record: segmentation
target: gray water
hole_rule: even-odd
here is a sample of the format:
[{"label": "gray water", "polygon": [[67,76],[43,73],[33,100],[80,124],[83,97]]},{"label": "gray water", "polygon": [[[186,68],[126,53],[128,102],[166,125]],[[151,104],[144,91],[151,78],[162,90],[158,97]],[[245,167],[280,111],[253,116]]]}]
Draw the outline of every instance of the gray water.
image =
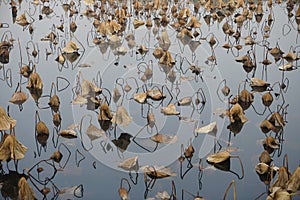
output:
[{"label": "gray water", "polygon": [[[166,191],[171,194],[173,180],[175,184],[177,197],[181,199],[182,189],[195,195],[198,193],[206,199],[221,199],[230,181],[234,180],[237,186],[237,199],[254,199],[267,190],[265,184],[260,181],[255,169],[260,154],[263,150],[262,141],[265,137],[259,126],[260,122],[271,114],[268,109],[264,115],[257,115],[252,107],[244,111],[248,120],[239,133],[235,135],[228,130],[229,121],[228,117],[222,118],[215,114],[217,109],[228,109],[228,104],[226,98],[221,97],[224,101],[219,100],[216,89],[224,78],[231,91],[230,95],[236,96],[239,85],[243,86],[246,79],[252,76],[253,72],[246,74],[241,63],[236,63],[233,53],[221,47],[226,42],[222,27],[226,18],[220,23],[214,22],[208,28],[203,19],[205,13],[202,7],[201,12],[201,37],[207,36],[207,40],[200,40],[201,44],[196,50],[194,56],[188,45],[182,44],[176,36],[176,31],[170,26],[166,27],[171,43],[169,50],[177,62],[173,68],[177,79],[173,84],[168,80],[157,60],[153,57],[152,52],[158,45],[157,37],[161,32],[156,36],[144,26],[134,29],[132,24],[135,16],[128,18],[128,26],[124,34],[133,33],[137,45],[143,44],[149,48],[149,52],[143,57],[136,53],[136,46],[131,51],[123,38],[121,44],[129,50],[126,54],[117,58],[109,48],[103,55],[97,46],[89,47],[87,38],[94,30],[92,26],[93,20],[84,16],[76,15],[71,18],[63,12],[61,1],[49,2],[55,13],[48,17],[43,14],[43,19],[39,20],[39,5],[36,12],[32,15],[34,32],[31,37],[27,29],[12,23],[11,6],[3,0],[0,7],[0,23],[9,23],[9,28],[0,28],[0,34],[10,31],[14,40],[10,55],[10,62],[0,70],[11,71],[12,77],[1,81],[0,106],[6,109],[9,105],[9,115],[18,121],[15,130],[16,138],[29,149],[24,158],[18,162],[18,172],[22,173],[44,159],[48,159],[55,150],[60,150],[64,156],[60,164],[66,167],[60,170],[47,185],[52,191],[45,197],[50,200],[53,196],[52,182],[60,189],[83,185],[83,199],[119,199],[118,191],[122,177],[127,179],[131,186],[129,194],[130,199],[143,199],[145,190],[144,175],[140,169],[136,185],[130,179],[128,173],[117,166],[123,159],[138,156],[140,166],[149,165],[162,165],[171,168],[177,176],[157,180],[147,197],[154,197],[160,191]],[[73,105],[69,102],[73,99],[72,88],[76,86],[76,76],[81,71],[83,79],[92,81],[99,71],[102,79],[102,87],[112,92],[113,88],[122,89],[116,82],[117,78],[135,77],[138,81],[141,93],[143,83],[137,67],[139,63],[153,61],[153,84],[146,82],[148,89],[154,85],[171,91],[172,96],[166,91],[167,98],[162,102],[148,101],[155,116],[158,133],[176,136],[177,142],[170,144],[159,144],[156,151],[149,153],[139,146],[155,149],[155,144],[148,138],[156,133],[155,127],[152,131],[146,128],[136,138],[138,145],[131,140],[126,151],[120,152],[112,141],[120,136],[124,132],[134,136],[147,124],[147,120],[141,116],[147,114],[147,104],[142,106],[131,99],[134,89],[124,96],[122,104],[132,118],[132,122],[126,127],[118,126],[107,131],[107,138],[99,138],[91,142],[84,130],[89,126],[89,117],[84,117],[82,129],[83,137],[76,128],[77,139],[58,138],[58,147],[50,140],[57,137],[52,120],[51,108],[39,109],[48,105],[49,97],[40,98],[38,107],[26,88],[26,83],[22,84],[22,91],[29,94],[29,98],[23,105],[23,111],[8,101],[14,92],[20,79],[18,72],[21,59],[19,50],[21,50],[23,65],[28,63],[30,59],[37,65],[36,69],[43,81],[43,95],[49,95],[52,82],[56,83],[57,77],[63,77],[69,80],[70,84],[65,90],[56,92],[60,99],[61,131],[72,124],[79,124],[83,116],[92,115],[91,123],[100,128],[95,111],[86,110],[86,106]],[[284,106],[288,105],[286,117],[287,122],[282,134],[284,140],[281,144],[281,152],[275,151],[272,157],[275,166],[282,166],[284,155],[288,154],[289,168],[292,173],[299,164],[299,153],[298,114],[300,109],[298,105],[299,93],[297,87],[299,83],[298,70],[283,73],[290,80],[287,90],[276,99],[270,107],[271,112],[276,111],[284,98]],[[292,46],[299,55],[297,32],[292,26],[296,27],[296,22],[288,20],[285,2],[281,5],[273,5],[274,23],[270,32],[269,47],[275,47],[276,42],[286,54]],[[205,160],[208,155],[219,149],[218,144],[214,150],[215,140],[218,140],[223,149],[233,148],[232,154],[240,157],[244,166],[245,176],[240,180],[236,175],[211,167]],[[207,100],[201,112],[193,111],[192,107],[175,107],[180,113],[180,117],[188,120],[179,120],[178,116],[164,116],[160,110],[170,102],[176,104],[176,94],[178,99],[192,95],[201,87]],[[262,75],[263,46],[255,45],[257,66],[255,77],[266,80],[270,85],[282,79],[282,71],[278,71],[278,65],[270,55],[268,57],[273,63],[267,67],[267,77]],[[79,47],[80,57],[73,63],[67,61],[63,67],[54,60],[59,53],[58,47],[62,47],[71,38]],[[37,150],[41,146],[35,142],[35,116],[36,110],[49,129],[50,135],[47,141],[46,152],[42,149],[40,157]],[[192,142],[195,152],[191,162],[195,165],[181,180],[180,176],[180,164],[177,159],[181,154],[181,144],[186,148]],[[242,28],[242,37],[256,30],[258,43],[262,40],[261,29],[270,10],[264,6],[264,15],[261,23],[257,23],[253,20],[244,24]],[[215,138],[209,135],[194,135],[194,128],[208,124],[217,121],[218,130]],[[52,31],[59,35],[58,43],[46,60],[46,49],[51,52],[51,43],[40,40]],[[208,42],[212,32],[219,42],[215,48],[216,64],[206,63],[207,58],[212,54]],[[39,62],[35,61],[32,56],[27,57],[26,46],[29,40],[39,45]],[[264,109],[261,100],[261,93],[255,92],[253,105],[260,114]],[[201,67],[203,82],[200,76],[196,77],[188,70],[183,73],[190,66],[189,62]],[[26,11],[33,13],[33,6],[24,0],[18,10],[18,16]],[[241,168],[237,159],[231,159],[230,169],[241,176]],[[78,27],[74,35],[70,34],[68,28],[70,21],[75,21]],[[45,171],[41,174],[42,178],[51,177],[52,168],[44,164]],[[61,195],[57,199],[77,199],[72,193]],[[44,198],[29,180],[28,182],[33,188],[38,199]],[[116,112],[118,104],[111,101],[110,108],[112,112]],[[64,23],[65,32],[61,32],[53,27]],[[251,48],[245,45],[238,55],[244,55]],[[82,63],[91,64],[91,68],[81,68],[77,66]],[[3,160],[3,174],[10,172]],[[81,1],[80,14],[87,7]],[[71,152],[69,161],[67,162],[68,153],[62,142]],[[201,158],[204,169],[201,171],[198,164]],[[105,152],[100,144],[106,144],[105,148],[113,148]],[[11,161],[8,166],[10,170],[16,169]],[[182,64],[182,71],[180,71],[180,57],[184,58]],[[33,181],[41,190],[43,185]],[[137,89],[133,81],[129,81],[130,85]],[[233,199],[232,191],[226,198]],[[185,193],[184,199],[193,199]],[[299,5],[298,3],[292,12],[295,13]],[[59,79],[59,84],[67,83]],[[186,169],[187,160],[182,168]],[[56,169],[61,167],[55,162]],[[245,44],[242,38],[239,44]],[[248,82],[246,88],[251,90]],[[271,93],[279,92],[278,88]],[[227,145],[230,137],[230,146]],[[26,82],[24,77],[21,82]],[[32,176],[37,176],[35,171]],[[235,12],[241,12],[241,8]],[[187,82],[187,78],[193,79]],[[86,151],[84,147],[91,150]]]}]

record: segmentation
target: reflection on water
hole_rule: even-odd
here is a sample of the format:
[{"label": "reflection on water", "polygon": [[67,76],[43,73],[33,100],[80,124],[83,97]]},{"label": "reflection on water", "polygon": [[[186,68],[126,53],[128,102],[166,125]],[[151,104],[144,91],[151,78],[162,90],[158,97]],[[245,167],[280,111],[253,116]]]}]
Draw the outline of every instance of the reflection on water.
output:
[{"label": "reflection on water", "polygon": [[299,137],[297,133],[298,103],[297,80],[299,53],[300,7],[297,1],[213,1],[123,1],[10,1],[2,0],[0,10],[0,64],[1,75],[0,118],[1,142],[0,147],[1,173],[0,178],[2,199],[100,199],[164,199],[265,199],[296,199],[299,186]]}]

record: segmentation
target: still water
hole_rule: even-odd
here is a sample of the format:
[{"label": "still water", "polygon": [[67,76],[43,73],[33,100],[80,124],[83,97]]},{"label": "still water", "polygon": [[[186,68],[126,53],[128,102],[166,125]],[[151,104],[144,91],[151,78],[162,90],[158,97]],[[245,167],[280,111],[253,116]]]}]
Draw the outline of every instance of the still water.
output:
[{"label": "still water", "polygon": [[[149,2],[65,1],[0,1],[0,16],[2,41],[10,42],[11,47],[1,46],[9,51],[9,61],[1,61],[0,105],[17,122],[13,133],[9,130],[2,130],[2,142],[5,134],[15,134],[17,140],[29,149],[18,163],[2,161],[1,198],[16,199],[18,195],[18,181],[22,175],[17,176],[14,171],[25,175],[37,199],[120,199],[119,190],[121,186],[128,191],[129,199],[164,199],[157,193],[167,191],[166,199],[193,199],[198,195],[206,199],[222,199],[231,180],[235,182],[237,199],[254,199],[260,196],[264,200],[268,194],[263,194],[276,180],[261,181],[255,168],[264,149],[263,143],[267,136],[272,136],[278,141],[277,148],[269,152],[272,159],[270,166],[274,169],[285,165],[284,156],[288,154],[288,167],[291,173],[298,167],[300,149],[298,128],[299,98],[297,60],[299,56],[299,44],[297,20],[300,16],[299,4],[272,2],[224,4],[213,8],[205,2],[196,10],[192,2],[155,1],[152,6]],[[243,107],[247,120],[241,120],[240,115],[226,115],[226,111],[233,107],[234,97],[245,89],[253,94],[246,98],[247,108]],[[24,66],[29,66],[33,74],[39,74],[42,81],[42,94],[30,94],[28,77],[19,71]],[[220,165],[213,166],[206,161],[208,155],[225,150],[233,156]],[[276,118],[277,127],[266,134],[261,131],[260,124],[265,119],[269,120],[276,111],[283,117],[283,122]],[[15,91],[23,91],[29,98],[20,106],[12,104],[10,100]],[[39,121],[44,122],[48,130],[46,136],[39,135],[36,126]],[[273,101],[269,108],[262,103],[262,96],[270,91]],[[51,97],[59,96],[60,106],[50,108],[48,104]],[[119,166],[130,158],[139,162],[131,164],[130,171]],[[155,178],[160,174],[159,166],[168,168],[167,178]],[[276,46],[282,51],[277,60],[270,53]],[[56,161],[52,155],[57,150],[64,156]],[[60,125],[52,123],[55,114],[61,117]],[[279,70],[284,64],[291,64],[291,70]],[[255,77],[264,87],[251,88],[256,81]],[[64,132],[75,134],[73,138],[60,136]],[[99,109],[106,104],[112,115]],[[233,189],[230,189],[226,199],[233,199]],[[51,190],[44,196],[40,191],[46,188]],[[294,54],[296,58],[287,59],[288,52]],[[222,93],[224,86],[230,87],[230,91]],[[212,123],[213,129],[209,131],[206,126]],[[99,120],[102,112],[107,120]],[[194,152],[186,150],[193,145]],[[156,121],[148,120],[153,115]]]}]

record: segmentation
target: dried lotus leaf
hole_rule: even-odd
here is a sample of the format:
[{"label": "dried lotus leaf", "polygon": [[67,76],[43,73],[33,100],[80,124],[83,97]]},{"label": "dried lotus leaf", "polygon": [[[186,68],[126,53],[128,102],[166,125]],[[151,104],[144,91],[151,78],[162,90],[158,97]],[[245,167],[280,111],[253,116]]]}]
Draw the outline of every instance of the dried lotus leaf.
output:
[{"label": "dried lotus leaf", "polygon": [[57,112],[59,109],[60,104],[60,100],[58,96],[57,95],[53,95],[50,99],[49,103],[48,104],[54,112]]},{"label": "dried lotus leaf", "polygon": [[178,101],[178,106],[187,106],[191,105],[192,99],[192,97],[185,97],[181,99]]},{"label": "dried lotus leaf", "polygon": [[298,58],[297,55],[292,52],[288,52],[287,54],[282,57],[288,62],[293,62],[297,60],[299,60],[299,56]]},{"label": "dried lotus leaf", "polygon": [[28,89],[35,89],[42,90],[43,86],[42,80],[38,73],[34,72],[29,76],[29,78],[28,83],[26,87]]},{"label": "dried lotus leaf", "polygon": [[111,120],[113,124],[114,123],[122,126],[127,126],[131,123],[132,119],[128,114],[126,110],[123,106],[119,106],[116,113]]},{"label": "dried lotus leaf", "polygon": [[114,88],[113,93],[113,101],[116,103],[120,98],[122,96],[120,92],[117,88]]},{"label": "dried lotus leaf", "polygon": [[272,162],[272,159],[269,153],[267,152],[269,151],[264,150],[261,154],[259,158],[259,161],[262,163],[264,163],[268,165]]},{"label": "dried lotus leaf", "polygon": [[244,112],[241,106],[237,103],[236,104],[235,103],[233,107],[232,105],[232,107],[229,111],[229,116],[231,123],[233,123],[237,121],[239,121],[243,123],[247,122],[248,120],[244,114]]},{"label": "dried lotus leaf", "polygon": [[16,123],[16,120],[8,116],[6,112],[3,108],[3,107],[0,106],[0,130],[10,130],[10,129],[15,127]]},{"label": "dried lotus leaf", "polygon": [[23,158],[24,158],[24,154],[27,152],[28,148],[19,142],[14,135],[10,134],[4,134],[4,135],[0,144],[0,159],[1,161],[20,160]]},{"label": "dried lotus leaf", "polygon": [[268,147],[273,149],[277,149],[281,146],[279,146],[279,142],[273,137],[271,136],[269,136],[265,139],[264,144]]},{"label": "dried lotus leaf", "polygon": [[265,82],[265,81],[262,80],[257,78],[251,78],[251,82],[250,86],[253,87],[266,87],[270,86],[270,84]]},{"label": "dried lotus leaf", "polygon": [[134,97],[133,97],[135,101],[142,104],[146,103],[147,95],[146,93],[138,93],[134,94]]},{"label": "dried lotus leaf", "polygon": [[14,104],[21,105],[28,99],[28,94],[25,93],[21,91],[16,91],[18,92],[15,92],[12,96],[9,101],[10,102]]},{"label": "dried lotus leaf", "polygon": [[176,108],[174,104],[170,104],[166,107],[161,108],[161,113],[163,113],[165,115],[178,115],[181,113],[177,111],[176,112]]},{"label": "dried lotus leaf", "polygon": [[43,121],[39,121],[36,126],[36,129],[37,135],[49,135],[49,130],[46,125]]},{"label": "dried lotus leaf", "polygon": [[70,139],[77,138],[77,135],[75,131],[71,129],[67,129],[65,130],[61,130],[59,133],[60,136],[64,138]]},{"label": "dried lotus leaf", "polygon": [[264,120],[260,123],[260,128],[262,131],[262,132],[266,134],[267,133],[272,130],[273,131],[275,131],[275,128],[272,123],[271,123],[267,120],[266,119]]},{"label": "dried lotus leaf", "polygon": [[53,120],[52,118],[53,124],[57,127],[59,127],[61,124],[61,117],[59,113],[54,113],[53,116]]},{"label": "dried lotus leaf", "polygon": [[215,164],[217,164],[225,161],[229,159],[230,157],[230,153],[227,151],[221,151],[219,152],[218,152],[214,154],[209,155],[206,159],[208,163]]},{"label": "dried lotus leaf", "polygon": [[176,173],[175,173],[169,168],[162,166],[151,166],[145,165],[147,166],[142,166],[140,169],[145,173],[151,178],[164,178],[172,176],[176,176]]},{"label": "dried lotus leaf", "polygon": [[25,13],[22,14],[18,17],[16,19],[16,23],[21,26],[25,26],[29,25],[29,23],[26,17]]},{"label": "dried lotus leaf", "polygon": [[127,200],[128,198],[128,193],[127,189],[123,188],[119,188],[118,190],[119,196],[120,196],[122,200]]},{"label": "dried lotus leaf", "polygon": [[211,135],[216,136],[218,130],[217,127],[217,122],[213,122],[205,126],[195,129],[195,132],[198,133],[202,133]]},{"label": "dried lotus leaf", "polygon": [[102,131],[104,130],[97,128],[95,125],[91,124],[90,124],[87,129],[86,132],[86,133],[90,139],[92,141],[102,137],[105,137],[106,136],[105,131]]},{"label": "dried lotus leaf", "polygon": [[98,120],[101,121],[111,120],[112,119],[112,115],[110,111],[110,109],[108,105],[109,104],[103,103],[100,108],[100,111],[98,116]]},{"label": "dried lotus leaf", "polygon": [[258,163],[255,167],[255,169],[257,173],[263,175],[261,174],[265,174],[268,173],[270,168],[269,165],[268,165],[265,163]]},{"label": "dried lotus leaf", "polygon": [[263,105],[268,107],[272,104],[273,100],[273,97],[271,93],[270,92],[266,92],[268,93],[263,94],[262,99]]},{"label": "dried lotus leaf", "polygon": [[171,42],[169,38],[169,36],[166,30],[163,30],[161,33],[161,37],[159,37],[159,47],[161,47],[164,51],[168,50],[171,44]]},{"label": "dried lotus leaf", "polygon": [[224,86],[221,90],[221,91],[224,96],[228,96],[230,92],[230,88],[228,86]]},{"label": "dried lotus leaf", "polygon": [[131,170],[137,171],[139,169],[138,160],[138,156],[136,156],[134,157],[125,159],[125,160],[118,164],[118,168],[119,167],[123,169],[129,171],[133,171]]},{"label": "dried lotus leaf", "polygon": [[170,144],[172,144],[176,142],[177,140],[177,136],[170,135],[160,134],[159,133],[155,134],[156,135],[150,137],[151,140],[157,143]]},{"label": "dried lotus leaf", "polygon": [[62,50],[62,52],[67,53],[74,53],[78,51],[79,50],[79,46],[78,48],[77,44],[70,40]]},{"label": "dried lotus leaf", "polygon": [[50,156],[50,160],[51,159],[56,162],[59,163],[63,157],[62,153],[60,151],[56,151]]},{"label": "dried lotus leaf", "polygon": [[150,90],[147,90],[146,95],[147,93],[147,97],[151,98],[153,100],[160,100],[167,97],[166,96],[166,95],[162,93],[163,92],[159,89],[154,89]]},{"label": "dried lotus leaf", "polygon": [[282,65],[278,67],[279,70],[284,71],[291,71],[296,68],[294,66],[292,63],[288,63],[283,65]]},{"label": "dried lotus leaf", "polygon": [[36,200],[35,194],[33,190],[25,178],[26,177],[22,177],[18,182],[18,189],[19,187],[18,195],[18,199],[23,200]]},{"label": "dried lotus leaf", "polygon": [[300,188],[300,167],[298,166],[290,178],[287,184],[287,191],[290,192],[295,192],[299,190]]},{"label": "dried lotus leaf", "polygon": [[133,24],[135,29],[136,29],[145,24],[146,23],[142,20],[134,19]]}]

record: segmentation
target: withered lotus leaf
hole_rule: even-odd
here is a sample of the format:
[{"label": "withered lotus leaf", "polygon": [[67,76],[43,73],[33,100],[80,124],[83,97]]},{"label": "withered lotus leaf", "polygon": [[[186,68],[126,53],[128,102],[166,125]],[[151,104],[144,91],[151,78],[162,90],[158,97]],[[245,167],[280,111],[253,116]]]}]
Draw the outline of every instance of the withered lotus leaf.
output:
[{"label": "withered lotus leaf", "polygon": [[176,136],[171,135],[167,135],[158,133],[150,137],[151,140],[158,143],[168,144],[172,144],[176,142],[177,140],[177,136],[175,135]]},{"label": "withered lotus leaf", "polygon": [[153,100],[160,100],[167,97],[166,96],[164,93],[163,94],[161,90],[157,89],[153,89],[151,90],[147,90],[146,95],[147,93],[147,97],[149,97]]},{"label": "withered lotus leaf", "polygon": [[102,90],[102,89],[97,87],[95,84],[88,80],[83,80],[81,84],[81,89],[82,94],[80,94],[84,97],[91,96],[95,96],[101,94]]},{"label": "withered lotus leaf", "polygon": [[269,172],[270,166],[265,163],[258,163],[255,167],[256,172],[259,174],[265,174]]},{"label": "withered lotus leaf", "polygon": [[145,173],[151,178],[164,178],[172,176],[176,176],[176,173],[175,173],[169,168],[162,166],[151,166],[145,165],[147,166],[142,166],[140,169]]},{"label": "withered lotus leaf", "polygon": [[27,26],[29,23],[26,17],[25,13],[22,14],[18,17],[16,19],[16,23],[20,25],[21,26]]},{"label": "withered lotus leaf", "polygon": [[167,51],[169,48],[171,44],[171,42],[169,38],[169,36],[166,30],[163,30],[161,33],[161,37],[159,39],[159,47],[160,47],[165,51]]},{"label": "withered lotus leaf", "polygon": [[247,90],[245,89],[241,91],[239,95],[238,93],[238,98],[239,102],[248,103],[252,103],[254,100],[254,95]]},{"label": "withered lotus leaf", "polygon": [[282,57],[288,62],[293,62],[297,60],[299,60],[299,56],[298,58],[297,55],[292,52],[288,52],[287,54]]},{"label": "withered lotus leaf", "polygon": [[122,95],[121,95],[120,91],[116,88],[114,88],[113,93],[113,99],[115,103],[119,100]]},{"label": "withered lotus leaf", "polygon": [[268,147],[272,148],[273,149],[277,149],[281,146],[279,146],[279,142],[273,137],[272,136],[268,136],[264,141],[264,144]]},{"label": "withered lotus leaf", "polygon": [[176,108],[174,104],[170,104],[166,107],[161,108],[161,113],[163,113],[165,115],[178,115],[181,113],[177,111],[176,112]]},{"label": "withered lotus leaf", "polygon": [[267,106],[268,107],[271,105],[273,101],[273,97],[271,93],[270,92],[266,92],[268,93],[263,94],[262,99],[263,105]]},{"label": "withered lotus leaf", "polygon": [[42,90],[43,86],[42,80],[38,73],[34,72],[29,76],[29,78],[28,83],[26,87],[26,88],[31,89],[37,89]]},{"label": "withered lotus leaf", "polygon": [[271,192],[274,187],[280,187],[282,189],[286,189],[287,183],[289,181],[289,177],[291,176],[289,172],[288,173],[287,168],[282,166],[283,167],[279,167],[278,171],[278,175],[276,180],[270,189]]},{"label": "withered lotus leaf", "polygon": [[139,169],[138,160],[138,156],[136,156],[134,157],[125,159],[125,160],[120,163],[119,163],[118,167],[122,168],[123,169],[129,171],[133,171],[131,170],[137,171]]},{"label": "withered lotus leaf", "polygon": [[134,94],[134,95],[133,99],[137,102],[142,104],[146,103],[147,95],[146,93],[138,93]]},{"label": "withered lotus leaf", "polygon": [[18,192],[18,198],[21,200],[36,200],[35,194],[33,190],[24,177],[22,177],[18,182],[19,191]]},{"label": "withered lotus leaf", "polygon": [[77,44],[70,40],[62,50],[64,53],[73,53],[78,51],[79,50],[79,46],[78,48]]},{"label": "withered lotus leaf", "polygon": [[4,134],[4,135],[0,144],[0,161],[19,160],[23,158],[24,158],[24,154],[26,153],[28,149],[22,144],[18,141],[14,135],[10,134]]},{"label": "withered lotus leaf", "polygon": [[224,86],[221,90],[221,91],[224,96],[228,96],[230,92],[230,88],[228,86]]},{"label": "withered lotus leaf", "polygon": [[267,152],[269,151],[264,150],[261,154],[259,158],[259,161],[262,163],[264,163],[268,165],[272,162],[272,159],[269,153]]},{"label": "withered lotus leaf", "polygon": [[232,107],[229,111],[229,116],[231,123],[233,123],[237,121],[239,121],[243,123],[247,122],[248,120],[244,114],[244,112],[242,108],[239,104],[240,103],[237,103],[232,106]]},{"label": "withered lotus leaf", "polygon": [[201,24],[201,22],[195,17],[197,16],[192,16],[190,19],[190,20],[187,25],[187,27],[196,28],[200,28]]},{"label": "withered lotus leaf", "polygon": [[269,120],[275,127],[282,128],[285,126],[285,122],[283,117],[282,116],[282,115],[277,112],[275,112],[270,116]]},{"label": "withered lotus leaf", "polygon": [[253,87],[266,87],[270,86],[270,84],[260,79],[256,78],[251,78],[251,82],[250,86]]},{"label": "withered lotus leaf", "polygon": [[111,120],[113,124],[114,123],[115,123],[122,126],[127,126],[131,123],[132,119],[129,115],[126,110],[123,106],[119,106],[117,109],[117,111]]},{"label": "withered lotus leaf", "polygon": [[217,122],[213,122],[207,125],[196,129],[195,132],[200,133],[210,134],[211,135],[216,136],[217,130],[218,132],[217,126]]},{"label": "withered lotus leaf", "polygon": [[60,100],[58,96],[57,95],[53,95],[50,99],[49,103],[48,104],[54,112],[57,112],[59,109],[60,104]]},{"label": "withered lotus leaf", "polygon": [[192,157],[194,153],[194,149],[192,145],[189,145],[187,149],[185,150],[184,155],[186,158],[192,158]]},{"label": "withered lotus leaf", "polygon": [[36,126],[36,129],[37,135],[41,135],[39,134],[44,135],[49,135],[49,130],[46,125],[43,121],[39,121]]},{"label": "withered lotus leaf", "polygon": [[262,131],[262,132],[266,134],[267,133],[272,130],[273,131],[275,131],[275,128],[272,123],[271,123],[267,120],[266,119],[264,120],[260,123],[260,128]]},{"label": "withered lotus leaf", "polygon": [[300,166],[298,166],[290,178],[287,184],[287,191],[290,192],[295,192],[300,189]]},{"label": "withered lotus leaf", "polygon": [[122,187],[118,189],[119,196],[120,196],[122,200],[127,200],[128,198],[128,193],[127,189],[126,189]]},{"label": "withered lotus leaf", "polygon": [[101,137],[105,137],[106,136],[105,131],[96,127],[95,125],[91,124],[90,124],[87,129],[86,132],[87,135],[92,141],[97,139]]},{"label": "withered lotus leaf", "polygon": [[158,47],[156,48],[155,48],[153,52],[153,56],[157,59],[159,59],[163,56],[164,52],[162,48]]},{"label": "withered lotus leaf", "polygon": [[146,23],[142,20],[134,19],[133,24],[135,29],[136,29],[145,24]]},{"label": "withered lotus leaf", "polygon": [[103,103],[100,108],[100,111],[98,116],[98,120],[101,121],[106,120],[110,120],[112,119],[112,115],[110,111],[110,109],[108,105],[109,104]]},{"label": "withered lotus leaf", "polygon": [[212,154],[208,156],[207,157],[206,159],[208,163],[215,164],[217,164],[227,160],[230,158],[230,153],[227,151],[222,151],[218,152],[214,154]]},{"label": "withered lotus leaf", "polygon": [[22,67],[19,73],[25,77],[25,78],[29,78],[30,74],[32,73],[32,69],[31,71],[30,66],[26,65],[22,66]]},{"label": "withered lotus leaf", "polygon": [[163,55],[160,57],[159,62],[160,64],[171,68],[175,65],[175,61],[170,52],[168,51],[164,51]]},{"label": "withered lotus leaf", "polygon": [[25,93],[21,91],[16,91],[18,92],[15,92],[12,96],[9,101],[10,102],[14,104],[21,105],[28,99],[28,94]]},{"label": "withered lotus leaf", "polygon": [[0,130],[10,130],[10,129],[15,127],[17,121],[14,119],[8,116],[6,112],[3,108],[3,107],[0,106]]},{"label": "withered lotus leaf", "polygon": [[53,123],[56,127],[60,126],[61,122],[61,117],[59,113],[54,113],[53,116],[53,120],[52,118]]},{"label": "withered lotus leaf", "polygon": [[77,138],[77,135],[75,131],[71,129],[67,129],[65,130],[61,130],[59,133],[60,136],[65,138],[70,139]]},{"label": "withered lotus leaf", "polygon": [[56,151],[50,156],[50,160],[51,159],[56,162],[59,163],[61,160],[63,156],[61,152],[60,151]]},{"label": "withered lotus leaf", "polygon": [[294,66],[292,63],[288,63],[283,65],[282,65],[278,67],[279,70],[284,71],[290,71],[296,68]]},{"label": "withered lotus leaf", "polygon": [[192,99],[191,97],[185,97],[181,99],[178,101],[178,106],[186,106],[191,105]]}]

